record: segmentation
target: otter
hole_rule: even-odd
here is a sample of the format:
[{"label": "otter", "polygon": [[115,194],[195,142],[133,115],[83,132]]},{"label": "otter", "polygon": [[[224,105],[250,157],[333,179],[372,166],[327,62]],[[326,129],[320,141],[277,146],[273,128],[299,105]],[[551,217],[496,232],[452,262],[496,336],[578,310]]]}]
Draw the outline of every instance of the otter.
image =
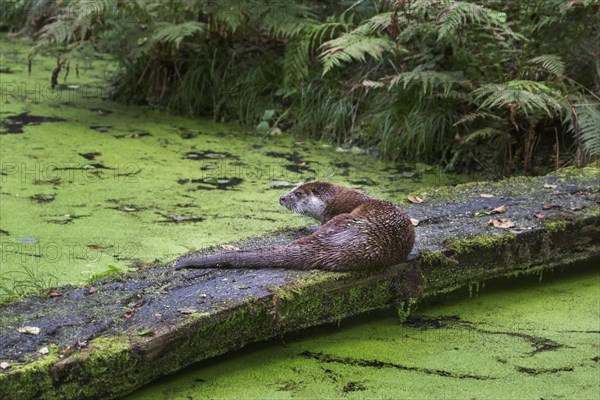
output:
[{"label": "otter", "polygon": [[298,185],[279,199],[281,205],[294,212],[312,217],[321,222],[322,226],[314,233],[283,246],[249,251],[235,251],[212,255],[183,257],[176,261],[175,268],[276,268],[300,270],[317,269],[331,271],[362,270],[389,266],[403,262],[413,248],[415,237],[414,229],[409,218],[398,205],[388,201],[380,200],[356,190],[324,182],[312,182]]}]

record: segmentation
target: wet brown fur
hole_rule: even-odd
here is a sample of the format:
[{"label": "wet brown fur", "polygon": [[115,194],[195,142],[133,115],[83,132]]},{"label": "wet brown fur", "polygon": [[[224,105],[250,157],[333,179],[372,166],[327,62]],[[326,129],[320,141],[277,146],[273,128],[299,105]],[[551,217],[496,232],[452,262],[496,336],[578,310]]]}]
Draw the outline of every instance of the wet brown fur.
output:
[{"label": "wet brown fur", "polygon": [[414,229],[409,218],[398,205],[391,202],[376,199],[359,191],[324,182],[313,182],[297,186],[280,199],[280,204],[295,212],[311,216],[323,224],[316,232],[284,246],[251,251],[231,252],[208,256],[181,258],[176,263],[176,268],[207,268],[211,267],[232,268],[277,268],[307,270],[314,269],[336,271],[359,270],[389,266],[405,261],[414,244]]}]

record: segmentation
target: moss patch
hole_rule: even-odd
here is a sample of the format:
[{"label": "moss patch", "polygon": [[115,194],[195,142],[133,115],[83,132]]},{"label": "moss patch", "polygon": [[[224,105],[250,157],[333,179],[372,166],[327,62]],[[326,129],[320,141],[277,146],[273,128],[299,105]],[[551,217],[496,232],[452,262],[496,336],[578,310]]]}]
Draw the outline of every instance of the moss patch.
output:
[{"label": "moss patch", "polygon": [[[334,398],[343,396],[361,398],[412,398],[423,399],[479,397],[484,398],[594,398],[598,396],[597,363],[591,359],[597,356],[598,314],[594,312],[600,299],[597,288],[600,283],[600,276],[595,273],[564,277],[558,274],[548,276],[539,284],[535,278],[519,284],[513,281],[505,287],[489,286],[476,297],[458,296],[435,305],[421,306],[418,313],[405,324],[399,324],[394,316],[381,315],[373,318],[341,323],[341,329],[336,326],[311,330],[304,335],[262,345],[251,350],[204,363],[152,384],[125,399],[130,400],[145,399],[230,398],[243,391],[245,398]],[[542,343],[558,343],[560,347],[532,353]],[[358,391],[346,390],[353,387],[362,389]]]}]

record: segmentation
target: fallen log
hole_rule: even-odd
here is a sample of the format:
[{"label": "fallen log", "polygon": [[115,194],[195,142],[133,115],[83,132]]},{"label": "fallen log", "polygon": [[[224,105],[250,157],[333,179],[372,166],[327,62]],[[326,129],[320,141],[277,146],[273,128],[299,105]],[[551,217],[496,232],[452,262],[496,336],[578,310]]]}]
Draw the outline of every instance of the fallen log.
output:
[{"label": "fallen log", "polygon": [[[407,208],[409,214],[418,221],[416,247],[408,262],[382,270],[357,273],[338,273],[271,270],[207,270],[173,271],[170,263],[157,262],[132,273],[109,277],[90,286],[61,288],[59,297],[35,296],[0,307],[0,362],[6,362],[11,367],[0,370],[0,399],[113,398],[125,394],[156,378],[181,369],[190,364],[240,348],[247,344],[311,326],[332,322],[371,310],[395,306],[401,318],[408,316],[414,306],[424,299],[495,278],[540,272],[554,268],[574,268],[579,264],[600,266],[600,165],[579,170],[571,169],[544,177],[511,179],[495,183],[473,183],[452,188],[430,189],[417,194],[426,201]],[[241,248],[259,247],[285,242],[306,234],[308,230],[298,230],[236,245]],[[17,330],[26,326],[39,328],[39,334]],[[38,351],[46,346],[47,355]]]}]

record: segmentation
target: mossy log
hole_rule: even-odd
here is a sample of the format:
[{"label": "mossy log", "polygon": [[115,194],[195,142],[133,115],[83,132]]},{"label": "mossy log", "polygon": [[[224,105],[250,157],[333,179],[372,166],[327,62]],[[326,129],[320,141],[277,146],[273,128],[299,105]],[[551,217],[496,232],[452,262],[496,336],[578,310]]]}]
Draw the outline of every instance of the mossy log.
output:
[{"label": "mossy log", "polygon": [[[61,288],[61,297],[39,296],[0,306],[0,362],[8,362],[10,367],[0,371],[0,399],[76,399],[113,398],[131,391],[158,377],[179,370],[192,363],[237,349],[247,344],[311,326],[332,322],[371,310],[397,306],[401,318],[409,314],[412,306],[425,298],[464,287],[470,287],[488,279],[527,273],[540,273],[546,269],[572,267],[582,262],[592,265],[600,265],[600,165],[579,170],[571,169],[541,178],[515,178],[496,183],[475,183],[452,188],[434,189],[417,193],[425,202],[407,208],[407,212],[420,222],[417,228],[417,246],[408,262],[382,270],[357,273],[304,272],[275,270],[207,270],[173,271],[170,263],[156,263],[133,273],[110,277],[86,287]],[[280,233],[269,238],[235,245],[244,248],[276,244],[307,234],[306,230]],[[514,228],[501,229],[488,224],[489,219],[511,218]],[[22,333],[16,329],[25,326],[41,328],[38,335]],[[496,215],[490,213],[502,205],[506,211]],[[41,347],[48,347],[49,354],[39,354]]]}]

